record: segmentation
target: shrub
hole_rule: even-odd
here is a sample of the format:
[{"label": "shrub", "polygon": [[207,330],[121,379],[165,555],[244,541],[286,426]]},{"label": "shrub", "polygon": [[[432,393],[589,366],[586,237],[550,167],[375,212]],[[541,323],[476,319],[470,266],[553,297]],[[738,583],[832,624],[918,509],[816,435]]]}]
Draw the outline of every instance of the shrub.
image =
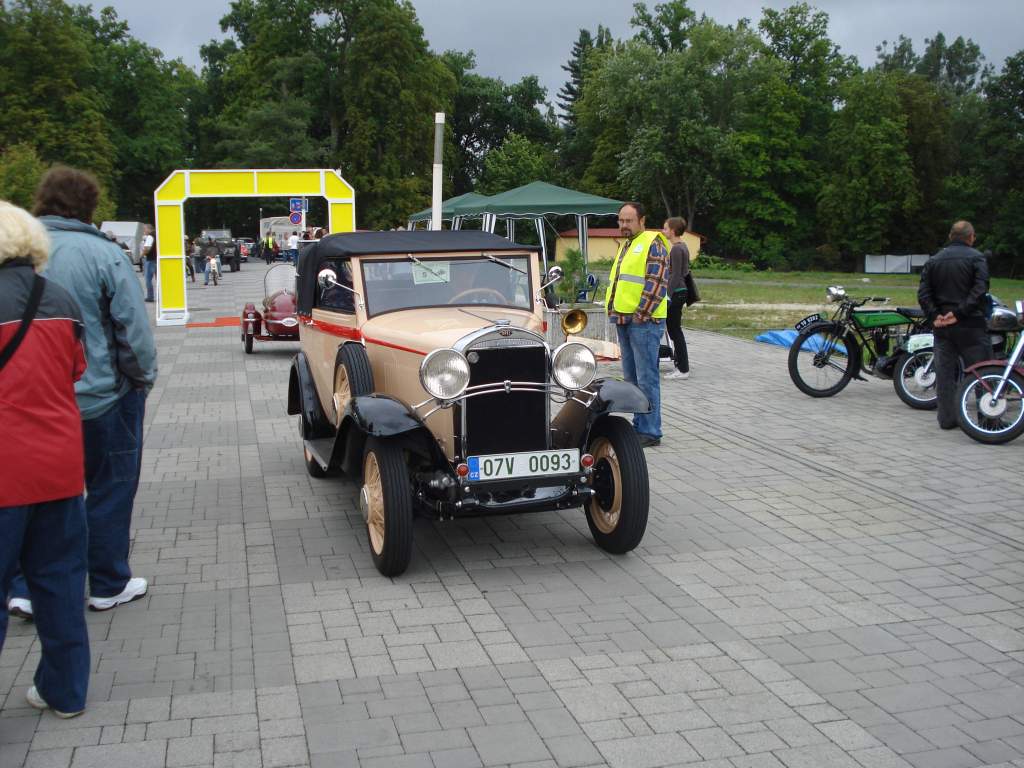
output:
[{"label": "shrub", "polygon": [[557,263],[562,268],[564,276],[555,286],[556,295],[562,303],[573,303],[579,292],[585,287],[586,275],[586,270],[582,253],[579,249],[567,249],[564,258]]}]

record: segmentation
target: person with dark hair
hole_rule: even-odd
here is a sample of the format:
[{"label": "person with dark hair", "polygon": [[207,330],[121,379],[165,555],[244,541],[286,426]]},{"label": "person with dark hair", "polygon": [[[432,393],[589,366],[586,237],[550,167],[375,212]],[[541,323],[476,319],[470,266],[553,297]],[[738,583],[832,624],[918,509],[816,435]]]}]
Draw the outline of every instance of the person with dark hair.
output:
[{"label": "person with dark hair", "polygon": [[989,289],[989,271],[984,255],[972,247],[975,241],[975,230],[969,221],[960,220],[953,224],[945,247],[926,262],[921,274],[918,292],[919,304],[933,327],[938,422],[941,429],[953,429],[958,426],[956,396],[959,362],[967,367],[992,357],[992,349],[982,302]]},{"label": "person with dark hair", "polygon": [[88,531],[82,496],[84,481],[82,425],[73,387],[87,369],[82,343],[83,325],[80,311],[71,295],[59,285],[38,275],[48,259],[49,244],[45,228],[26,211],[0,200],[0,401],[3,405],[4,440],[0,441],[0,462],[5,480],[0,486],[0,594],[6,596],[20,564],[27,586],[25,597],[0,602],[0,650],[4,645],[9,611],[22,616],[34,615],[42,653],[27,700],[32,707],[52,710],[58,717],[72,717],[84,711],[90,668],[90,652],[84,610]]},{"label": "person with dark hair", "polygon": [[[89,367],[75,388],[81,419],[85,458],[86,509],[88,524],[89,607],[94,610],[106,610],[145,595],[148,585],[145,578],[133,577],[128,563],[132,509],[139,479],[145,399],[157,376],[156,348],[138,280],[116,246],[90,223],[99,193],[98,182],[88,173],[60,166],[45,174],[37,191],[34,211],[48,231],[51,243],[46,277],[66,289],[77,302],[85,323],[85,346]],[[27,599],[23,580],[11,590],[15,597]]]},{"label": "person with dark hair", "polygon": [[687,292],[685,279],[690,270],[690,256],[688,248],[682,237],[686,230],[686,220],[681,217],[670,217],[664,223],[662,232],[671,244],[669,255],[669,279],[667,291],[669,302],[667,317],[667,328],[672,344],[676,369],[666,376],[667,379],[685,380],[689,378],[689,363],[686,341],[682,329],[682,312],[686,304]]},{"label": "person with dark hair", "polygon": [[613,263],[605,305],[610,322],[616,326],[625,378],[640,388],[650,401],[651,412],[634,414],[634,422],[641,444],[646,447],[659,445],[661,440],[661,419],[659,361],[660,344],[667,316],[668,242],[660,231],[645,231],[645,213],[642,204],[631,202],[620,207],[618,217],[620,231],[624,239]]},{"label": "person with dark hair", "polygon": [[146,295],[145,302],[154,302],[154,281],[157,269],[157,246],[154,234],[155,230],[152,226],[147,224],[145,227],[145,234],[142,246],[142,251],[145,261],[145,273]]}]

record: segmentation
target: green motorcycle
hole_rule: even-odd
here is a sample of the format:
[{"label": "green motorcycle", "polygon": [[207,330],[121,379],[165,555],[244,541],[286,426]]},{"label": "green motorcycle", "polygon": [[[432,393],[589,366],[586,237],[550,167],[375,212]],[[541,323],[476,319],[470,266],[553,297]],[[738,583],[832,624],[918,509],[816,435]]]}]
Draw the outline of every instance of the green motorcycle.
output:
[{"label": "green motorcycle", "polygon": [[885,379],[891,379],[897,360],[904,354],[908,337],[926,329],[927,325],[921,309],[904,307],[861,309],[868,302],[888,302],[886,297],[849,298],[842,286],[830,286],[827,290],[827,302],[840,305],[827,320],[818,313],[807,316],[795,325],[798,334],[789,351],[788,366],[790,377],[799,390],[812,397],[831,397],[843,390],[852,379],[865,380],[860,374],[864,372]]}]

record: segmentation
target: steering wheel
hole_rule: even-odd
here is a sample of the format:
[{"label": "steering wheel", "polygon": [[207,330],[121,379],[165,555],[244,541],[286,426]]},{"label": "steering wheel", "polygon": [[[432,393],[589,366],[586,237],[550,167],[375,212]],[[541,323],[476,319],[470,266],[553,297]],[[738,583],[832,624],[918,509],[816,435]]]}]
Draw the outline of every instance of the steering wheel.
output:
[{"label": "steering wheel", "polygon": [[497,303],[501,304],[505,304],[509,301],[501,292],[495,289],[483,287],[478,287],[465,290],[450,299],[448,304],[455,304],[468,295],[477,294],[483,294],[492,295],[497,298]]}]

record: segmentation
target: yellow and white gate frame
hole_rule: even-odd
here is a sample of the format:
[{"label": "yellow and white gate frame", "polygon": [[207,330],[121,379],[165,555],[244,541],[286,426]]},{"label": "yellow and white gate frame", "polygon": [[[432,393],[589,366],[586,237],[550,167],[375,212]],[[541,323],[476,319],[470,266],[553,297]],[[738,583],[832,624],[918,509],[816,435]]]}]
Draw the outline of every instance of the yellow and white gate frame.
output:
[{"label": "yellow and white gate frame", "polygon": [[184,325],[188,320],[184,245],[185,233],[184,202],[190,198],[287,197],[323,196],[328,202],[328,232],[352,232],[355,227],[354,189],[337,171],[332,169],[234,169],[230,170],[174,170],[154,192],[156,239],[158,246],[157,284],[157,325]]}]

